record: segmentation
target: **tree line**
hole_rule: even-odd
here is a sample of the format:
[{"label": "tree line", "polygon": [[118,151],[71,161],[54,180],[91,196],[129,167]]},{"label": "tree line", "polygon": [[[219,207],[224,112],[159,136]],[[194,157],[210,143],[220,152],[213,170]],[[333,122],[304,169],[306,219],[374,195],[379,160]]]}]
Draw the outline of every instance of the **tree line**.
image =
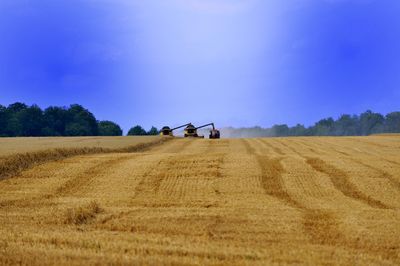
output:
[{"label": "tree line", "polygon": [[[23,103],[17,102],[7,107],[0,105],[0,137],[40,136],[122,136],[123,132],[121,128],[117,123],[110,121],[98,121],[90,111],[82,106],[77,104],[70,105],[69,107],[61,107],[51,106],[43,110],[39,106],[35,105],[29,106]],[[144,130],[141,126],[134,126],[129,130],[128,135],[158,135],[158,129],[153,127],[148,131]]]},{"label": "tree line", "polygon": [[285,124],[274,125],[273,127],[269,128],[254,127],[252,128],[227,128],[222,132],[224,136],[231,137],[274,137],[297,136],[363,136],[382,133],[400,133],[400,112],[392,112],[384,116],[384,115],[369,110],[359,115],[355,115],[343,114],[336,120],[331,117],[323,119],[308,128],[301,124],[291,127]]},{"label": "tree line", "polygon": [[[110,121],[98,121],[90,111],[82,106],[77,104],[70,105],[69,107],[61,107],[51,106],[43,110],[38,105],[33,105],[29,106],[23,103],[17,102],[7,107],[0,105],[0,137],[35,136],[122,136],[123,132],[120,126],[114,122]],[[355,115],[343,114],[336,120],[331,117],[323,119],[308,128],[301,124],[291,127],[285,124],[274,125],[270,128],[252,127],[254,128],[226,128],[222,130],[223,135],[227,137],[266,137],[301,136],[359,136],[383,133],[400,133],[400,112],[394,112],[384,115],[369,110],[359,115]],[[156,127],[152,127],[148,132],[138,124],[129,130],[127,135],[156,135],[160,132]]]}]

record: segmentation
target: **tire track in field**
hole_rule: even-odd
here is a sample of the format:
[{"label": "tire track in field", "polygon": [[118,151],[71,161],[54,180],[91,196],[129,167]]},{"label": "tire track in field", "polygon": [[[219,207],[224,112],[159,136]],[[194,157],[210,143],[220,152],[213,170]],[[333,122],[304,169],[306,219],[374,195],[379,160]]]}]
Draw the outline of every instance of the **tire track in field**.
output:
[{"label": "tire track in field", "polygon": [[354,162],[364,166],[371,170],[373,170],[379,173],[380,177],[388,179],[391,185],[397,189],[400,190],[400,181],[398,180],[392,175],[386,171],[379,168],[363,162],[360,160],[352,158],[347,158]]},{"label": "tire track in field", "polygon": [[[326,146],[327,143],[329,143],[329,150],[335,152],[344,156],[343,159],[348,160],[352,162],[363,166],[378,173],[377,177],[382,178],[384,178],[388,180],[392,187],[399,190],[400,188],[400,181],[395,178],[394,176],[387,172],[377,167],[375,167],[369,164],[365,163],[358,159],[356,159],[350,154],[346,152],[337,149],[335,146],[339,146],[339,145],[332,143],[328,142],[323,144]],[[377,157],[378,160],[386,161],[388,161],[380,157]],[[328,149],[325,148],[325,150],[328,150]],[[323,147],[322,145],[321,143],[321,147]]]},{"label": "tire track in field", "polygon": [[[383,161],[399,166],[400,166],[400,162],[394,161],[383,157],[383,156],[376,153],[371,152],[369,151],[374,149],[369,149],[365,150],[366,147],[362,147],[365,149],[361,150],[357,148],[353,147],[352,146],[351,150],[357,153],[362,154],[368,154],[374,157],[376,157]],[[328,143],[333,146],[341,147],[341,148],[343,147],[335,143],[330,142],[327,140],[324,141],[327,143],[321,143],[321,147],[322,145],[326,145]],[[353,138],[349,139],[344,140],[346,141],[352,141],[355,139]],[[362,141],[358,141],[358,143],[362,144],[363,143]],[[348,156],[352,156],[351,155],[347,153]],[[335,149],[336,151],[338,150],[336,149]]]},{"label": "tire track in field", "polygon": [[[369,242],[363,243],[356,239],[348,239],[341,231],[339,227],[339,222],[336,216],[332,211],[320,209],[312,209],[304,205],[300,202],[297,202],[298,208],[304,212],[303,221],[304,229],[313,244],[336,246],[337,247],[349,248],[355,251],[365,252],[367,254],[375,254],[376,256],[383,257],[390,259],[398,258],[399,255],[391,249],[388,255],[388,249],[377,250],[373,243]],[[343,189],[347,192],[352,193],[356,191],[357,198],[363,202],[374,208],[383,209],[389,209],[392,207],[385,205],[385,204],[359,192],[357,188],[352,183],[348,184],[348,178],[340,181],[344,182],[345,186]],[[295,150],[281,142],[286,147],[305,159],[307,158]],[[329,168],[328,172],[332,172],[335,173],[336,168]],[[334,184],[332,176],[328,175]],[[292,204],[290,205],[294,206],[296,205]]]},{"label": "tire track in field", "polygon": [[[304,231],[309,238],[311,244],[334,246],[344,249],[348,248],[357,251],[371,253],[371,244],[361,244],[355,240],[347,239],[339,229],[339,222],[335,214],[330,211],[321,209],[312,209],[300,202],[292,198],[285,188],[282,175],[284,174],[285,170],[282,164],[282,158],[272,158],[258,153],[260,146],[247,140],[243,140],[244,147],[247,153],[256,157],[258,163],[265,165],[260,167],[263,177],[260,183],[267,188],[266,193],[281,201],[288,206],[295,208],[303,213],[302,218],[303,227]],[[209,221],[204,229],[210,239],[214,239],[219,237],[219,233],[218,229],[220,225],[225,222],[224,218],[217,214]],[[170,165],[170,161],[177,159],[180,155],[176,155],[164,158],[164,165]],[[180,207],[179,203],[174,205],[166,205],[161,202],[159,205],[145,205],[149,207]],[[121,219],[121,216],[129,215],[132,212],[128,212],[111,218],[111,220],[117,219]],[[383,256],[387,253],[383,251],[375,251],[376,256]],[[108,224],[108,220],[104,229],[111,228],[114,223]],[[145,224],[141,225],[137,228],[143,228],[140,230],[147,230]],[[172,222],[167,219],[165,223]],[[143,196],[153,197],[147,194]],[[268,167],[270,163],[273,167]],[[278,189],[273,189],[274,185]]]},{"label": "tire track in field", "polygon": [[282,176],[285,170],[281,163],[282,158],[278,158],[272,159],[267,156],[256,154],[254,149],[251,145],[248,140],[243,140],[243,143],[248,153],[256,157],[257,162],[261,170],[262,182],[264,190],[267,194],[278,199],[287,205],[303,212],[303,224],[305,233],[310,237],[311,243],[325,245],[334,245],[341,246],[342,241],[337,241],[340,239],[344,239],[344,237],[338,228],[338,222],[335,217],[331,212],[319,209],[311,209],[291,197],[284,185]]},{"label": "tire track in field", "polygon": [[136,156],[133,157],[129,155],[123,155],[116,158],[109,158],[105,161],[101,161],[97,164],[84,171],[84,172],[68,180],[64,184],[57,188],[55,194],[52,196],[65,196],[78,193],[78,192],[85,191],[90,185],[90,184],[97,176],[106,174],[110,172],[113,168],[122,163],[126,161],[136,157]]},{"label": "tire track in field", "polygon": [[[276,140],[281,144],[291,150],[298,155],[306,160],[306,163],[310,165],[312,168],[329,176],[335,188],[342,192],[346,196],[362,202],[374,208],[386,209],[390,209],[391,207],[374,198],[370,196],[365,194],[358,189],[357,186],[350,182],[350,179],[347,173],[333,166],[328,164],[324,161],[318,158],[308,157],[303,155],[293,148],[279,140]],[[386,175],[393,184],[397,187],[400,185],[394,177],[390,177],[390,175]]]},{"label": "tire track in field", "polygon": [[[92,181],[96,177],[92,175],[102,174],[104,170],[106,171],[115,164],[120,162],[117,160],[122,160],[124,158],[130,159],[137,156],[133,154],[127,155],[118,155],[118,158],[104,160],[94,163],[94,165],[89,167],[85,167],[84,171],[79,171],[74,177],[70,178],[64,183],[60,186],[46,193],[31,198],[23,199],[19,199],[4,201],[0,201],[0,208],[5,207],[9,208],[14,206],[23,207],[28,207],[32,208],[36,206],[42,206],[55,205],[55,203],[48,200],[61,196],[65,196],[72,192],[81,186],[83,187]],[[38,169],[39,173],[33,172],[28,174],[29,178],[37,178],[34,176],[41,174],[41,171],[46,171],[42,169]],[[89,158],[90,161],[94,158]],[[87,159],[83,157],[82,160]],[[45,178],[51,178],[50,176]],[[73,182],[77,182],[76,184]]]},{"label": "tire track in field", "polygon": [[279,155],[283,155],[285,154],[281,149],[277,147],[272,145],[270,142],[265,139],[259,139],[259,140],[263,145],[268,147],[272,149],[273,151]]},{"label": "tire track in field", "polygon": [[295,208],[300,208],[300,206],[297,202],[292,199],[285,189],[283,182],[282,176],[284,169],[281,163],[282,158],[271,158],[265,155],[259,155],[251,144],[249,140],[243,139],[243,143],[245,147],[248,154],[252,155],[257,159],[257,163],[261,170],[261,183],[264,191],[269,195],[282,201],[288,205]]},{"label": "tire track in field", "polygon": [[[167,156],[159,161],[152,167],[146,172],[144,174],[141,180],[135,188],[134,191],[134,198],[137,198],[147,193],[152,193],[157,192],[162,181],[165,176],[157,173],[157,169],[163,166],[167,161],[174,156],[170,155],[172,156]],[[187,150],[189,146],[193,144],[195,140],[191,140],[183,139],[178,145],[178,140],[174,140],[170,142],[170,146],[165,147],[165,150],[160,151],[161,153],[165,152],[166,153],[181,153],[186,150]]]},{"label": "tire track in field", "polygon": [[[172,197],[182,199],[188,195],[188,191],[181,190],[178,188],[186,188],[194,182],[211,182],[212,179],[221,177],[221,165],[225,155],[221,153],[211,153],[207,152],[213,147],[211,144],[204,142],[207,151],[201,154],[194,153],[192,154],[188,153],[171,155],[159,161],[158,164],[145,173],[141,181],[135,189],[135,198],[153,197],[161,193],[164,195],[168,194]],[[160,189],[163,182],[163,190]],[[218,190],[214,189],[216,195]]]},{"label": "tire track in field", "polygon": [[[355,159],[351,154],[341,151],[335,148],[334,146],[338,146],[337,144],[329,143],[330,145],[330,149],[345,156],[346,159],[363,166],[378,173],[379,178],[386,178],[394,188],[400,190],[400,181],[398,180],[392,175],[386,171],[379,168],[363,162],[359,159]],[[385,161],[391,163],[391,162],[383,158],[379,157],[377,157],[378,160]]]},{"label": "tire track in field", "polygon": [[346,196],[362,202],[374,208],[385,209],[389,209],[391,208],[380,201],[373,198],[365,194],[358,189],[350,180],[350,178],[347,173],[322,160],[318,158],[306,157],[306,163],[314,169],[319,172],[325,174],[330,177],[330,179],[336,189],[343,193]]},{"label": "tire track in field", "polygon": [[[322,151],[324,151],[324,155],[326,155],[331,156],[333,151],[334,152],[341,155],[341,159],[343,155],[344,156],[349,157],[347,158],[352,159],[354,155],[348,152],[354,152],[363,155],[368,154],[374,157],[379,158],[376,154],[368,152],[369,151],[362,151],[356,148],[352,147],[348,147],[348,145],[344,145],[342,144],[340,145],[336,143],[332,143],[329,139],[325,139],[321,140],[317,139],[311,144],[315,147],[321,150]],[[340,150],[338,149],[344,149],[342,148],[346,147],[346,151]],[[383,158],[379,157],[380,160],[382,160],[387,161]]]},{"label": "tire track in field", "polygon": [[185,155],[180,154],[176,155],[172,155],[159,161],[155,166],[146,173],[141,181],[135,189],[135,198],[138,197],[148,196],[149,197],[157,195],[161,190],[161,184],[165,181],[169,183],[165,185],[167,190],[172,190],[176,187],[178,179],[184,182],[187,178],[194,177],[201,177],[207,175],[207,177],[219,177],[219,168],[220,158],[216,159],[207,159],[204,155],[201,159],[198,154],[194,159],[191,155]]},{"label": "tire track in field", "polygon": [[229,140],[221,139],[218,140],[210,139],[206,141],[208,141],[207,153],[223,153],[221,152],[227,153],[231,143]]},{"label": "tire track in field", "polygon": [[[156,208],[183,207],[197,207],[208,208],[217,206],[216,199],[204,199],[192,198],[190,188],[196,188],[196,182],[206,182],[217,197],[221,197],[219,190],[215,187],[214,180],[222,178],[221,168],[224,158],[224,153],[219,153],[212,153],[212,156],[201,154],[177,154],[166,156],[150,168],[144,175],[141,181],[135,189],[133,201],[134,206],[142,206]],[[112,227],[117,224],[119,220],[137,210],[133,210],[113,214],[104,219],[99,228],[107,229]],[[219,214],[206,223],[205,230],[210,237],[215,235],[216,228],[223,220]],[[221,143],[208,143],[204,142],[208,151],[220,151],[217,149],[229,147],[229,142],[226,141]],[[168,228],[168,223],[173,223],[166,217],[165,224]],[[146,231],[146,226],[137,225],[143,230]],[[194,179],[195,183],[187,183]]]},{"label": "tire track in field", "polygon": [[382,148],[391,148],[391,146],[384,145],[380,143],[373,142],[366,140],[364,140],[357,138],[356,139],[355,137],[351,139],[353,140],[360,143],[369,145]]},{"label": "tire track in field", "polygon": [[196,139],[174,139],[174,140],[170,142],[168,146],[161,147],[164,148],[159,152],[166,153],[180,153],[183,151],[187,150],[189,146],[193,145],[195,143]]},{"label": "tire track in field", "polygon": [[380,159],[389,163],[394,164],[398,166],[400,166],[400,162],[395,161],[384,158],[382,158]]},{"label": "tire track in field", "polygon": [[374,208],[387,209],[391,208],[380,201],[369,196],[360,191],[357,186],[350,182],[350,179],[346,172],[333,166],[318,158],[305,156],[293,148],[279,140],[276,140],[286,147],[301,157],[305,159],[307,164],[317,171],[328,175],[335,188],[341,192],[346,196],[362,202]]},{"label": "tire track in field", "polygon": [[159,188],[161,182],[164,177],[165,176],[161,174],[157,174],[157,169],[160,169],[167,159],[162,159],[164,160],[161,160],[144,174],[142,179],[139,183],[135,188],[134,192],[134,198],[140,197],[141,196],[145,194],[153,194],[157,192]]},{"label": "tire track in field", "polygon": [[[263,178],[275,183],[274,185],[277,190],[271,194],[271,190],[266,190],[266,192],[280,200],[287,205],[297,209],[303,212],[303,225],[304,231],[310,238],[310,243],[315,244],[339,247],[356,251],[363,252],[367,254],[374,254],[379,257],[383,257],[390,259],[399,258],[394,249],[388,253],[387,249],[377,250],[373,243],[363,243],[358,240],[352,239],[348,239],[341,231],[339,227],[339,222],[335,214],[331,211],[324,209],[316,209],[310,208],[302,203],[292,198],[285,188],[282,179],[282,174],[284,174],[285,170],[282,165],[278,166],[276,164],[276,160],[272,165],[272,169],[266,170],[264,168],[271,168],[271,164],[268,165],[270,158],[266,161],[258,159],[258,162],[264,164],[259,168],[264,169],[262,172]],[[373,206],[376,206],[380,209],[388,209],[389,207],[380,202],[377,202],[373,199],[368,198]],[[249,147],[245,150],[251,151],[255,151],[254,147]],[[268,185],[272,190],[272,186],[268,183],[263,183]],[[249,142],[246,146],[250,146]],[[270,178],[272,174],[274,177]],[[278,178],[275,176],[281,176]]]},{"label": "tire track in field", "polygon": [[[348,152],[341,150],[339,150],[339,148],[342,149],[347,146],[341,145],[334,143],[331,142],[327,139],[322,140],[324,141],[316,140],[313,143],[314,147],[316,147],[320,149],[320,150],[324,150],[324,153],[329,155],[333,151],[342,155],[347,156],[351,156]],[[358,149],[351,148],[351,150],[356,152],[364,154],[363,153],[359,151],[356,150]]]},{"label": "tire track in field", "polygon": [[305,230],[310,237],[313,244],[325,245],[332,246],[340,246],[345,247],[356,248],[352,245],[349,245],[345,237],[338,227],[338,220],[332,212],[324,210],[316,209],[308,209],[305,211],[303,225]]},{"label": "tire track in field", "polygon": [[262,173],[261,178],[261,183],[265,192],[269,195],[279,199],[284,202],[288,205],[295,208],[304,208],[297,201],[293,200],[285,188],[283,181],[282,174],[284,173],[284,169],[281,162],[282,158],[274,158],[272,159],[267,156],[259,155],[255,155],[258,164],[261,169]]},{"label": "tire track in field", "polygon": [[247,154],[251,155],[255,155],[256,153],[255,148],[250,145],[249,140],[245,139],[240,140],[242,141],[243,146],[244,146],[247,153]]},{"label": "tire track in field", "polygon": [[300,156],[302,156],[302,154],[292,147],[288,145],[282,141],[278,139],[276,139],[276,143],[277,142],[283,146],[287,149]]},{"label": "tire track in field", "polygon": [[200,187],[209,188],[215,196],[218,190],[214,187],[214,182],[222,177],[221,170],[221,166],[224,159],[224,155],[215,153],[209,154],[206,155],[193,155],[195,156],[179,155],[175,156],[166,161],[163,170],[165,177],[163,181],[163,194],[171,195],[180,200],[184,199],[186,201],[198,193],[199,193],[198,188]]},{"label": "tire track in field", "polygon": [[307,149],[313,153],[320,155],[323,154],[320,151],[316,150],[310,145],[299,139],[293,140],[295,139],[288,139],[288,141],[295,145],[300,146],[301,146]]},{"label": "tire track in field", "polygon": [[[32,208],[38,206],[45,206],[56,205],[49,200],[59,196],[63,196],[80,191],[80,188],[84,188],[94,180],[95,176],[103,173],[123,161],[134,158],[141,152],[152,150],[171,140],[172,139],[162,139],[154,142],[142,143],[124,148],[112,149],[107,149],[107,155],[103,154],[101,155],[108,159],[104,160],[100,159],[100,162],[94,164],[93,166],[87,167],[83,171],[79,171],[74,177],[70,178],[60,186],[56,188],[53,188],[53,191],[46,192],[41,195],[28,198],[3,201],[0,201],[0,208],[10,208],[15,206],[22,207],[28,207]],[[52,160],[36,165],[30,169],[25,169],[28,173],[28,178],[36,178],[38,171],[42,176],[44,170],[40,168],[38,169],[35,167],[41,167],[49,163],[56,163]],[[46,178],[52,178],[51,174],[45,173]],[[69,158],[67,156],[66,158],[59,160],[60,163]],[[61,168],[70,167],[62,164]],[[76,152],[76,156],[78,156],[80,152]],[[82,161],[88,158],[82,157]],[[113,155],[118,156],[118,158],[112,157]],[[115,150],[115,153],[110,152]],[[62,148],[60,152],[64,151]]]},{"label": "tire track in field", "polygon": [[76,148],[54,148],[45,150],[41,150],[25,153],[18,153],[8,156],[7,159],[0,162],[0,181],[6,179],[20,175],[24,171],[46,163],[58,161],[77,156],[100,154],[129,153],[135,153],[148,151],[173,139],[169,138],[159,138],[154,141],[141,143],[137,143],[136,145],[119,148],[88,147]]}]

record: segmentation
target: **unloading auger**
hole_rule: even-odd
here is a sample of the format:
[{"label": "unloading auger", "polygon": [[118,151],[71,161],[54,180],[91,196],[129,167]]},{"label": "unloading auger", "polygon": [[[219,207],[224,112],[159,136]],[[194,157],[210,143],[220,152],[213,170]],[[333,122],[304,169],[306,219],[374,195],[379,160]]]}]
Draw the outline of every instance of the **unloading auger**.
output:
[{"label": "unloading auger", "polygon": [[173,136],[173,131],[180,128],[186,127],[190,125],[191,125],[191,123],[187,123],[187,124],[176,127],[171,129],[169,126],[165,126],[161,129],[160,134],[160,135],[165,136]]}]

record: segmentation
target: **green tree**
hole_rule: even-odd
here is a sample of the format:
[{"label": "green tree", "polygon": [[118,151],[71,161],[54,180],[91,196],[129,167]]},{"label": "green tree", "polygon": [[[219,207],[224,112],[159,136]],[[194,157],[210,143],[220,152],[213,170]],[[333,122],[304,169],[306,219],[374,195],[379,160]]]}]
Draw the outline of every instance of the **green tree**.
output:
[{"label": "green tree", "polygon": [[313,126],[314,135],[321,136],[333,135],[335,122],[333,118],[327,118],[319,121]]},{"label": "green tree", "polygon": [[98,135],[98,125],[96,120],[93,114],[84,108],[80,105],[74,104],[67,110],[68,114],[68,123],[66,124],[65,135],[72,136],[94,136]]},{"label": "green tree", "polygon": [[358,116],[353,115],[353,116],[346,114],[342,115],[341,115],[337,121],[335,121],[335,134],[333,135],[344,136],[351,136],[358,135],[359,133],[359,120]]},{"label": "green tree", "polygon": [[360,115],[360,134],[363,135],[368,135],[376,133],[380,133],[383,132],[384,128],[384,116],[378,113],[373,113],[372,111],[368,110]]},{"label": "green tree", "polygon": [[23,136],[23,128],[20,119],[21,112],[27,109],[28,107],[27,105],[19,102],[15,102],[17,103],[11,104],[9,105],[6,110],[7,124],[6,122],[5,134],[8,136],[12,137],[19,136]]},{"label": "green tree", "polygon": [[6,135],[7,117],[7,108],[4,106],[0,105],[0,137],[4,136],[8,136]]},{"label": "green tree", "polygon": [[152,126],[151,128],[147,133],[147,135],[158,135],[159,133],[159,131],[156,127]]},{"label": "green tree", "polygon": [[44,126],[42,130],[42,134],[46,136],[64,136],[65,134],[66,125],[69,121],[69,117],[67,109],[62,107],[58,107],[50,106],[44,110],[43,121],[44,119]]},{"label": "green tree", "polygon": [[40,107],[36,105],[32,105],[32,106],[22,110],[18,113],[18,119],[21,126],[21,130],[22,136],[41,136],[43,125],[43,112]]},{"label": "green tree", "polygon": [[292,136],[302,136],[306,135],[306,127],[305,129],[304,125],[298,124],[296,126],[289,128],[289,135]]},{"label": "green tree", "polygon": [[281,124],[283,125],[275,125],[272,127],[272,131],[274,136],[288,136],[289,134],[289,127],[285,124]]},{"label": "green tree", "polygon": [[392,133],[400,133],[400,112],[393,112],[386,115],[385,124],[385,132]]},{"label": "green tree", "polygon": [[139,125],[137,125],[133,127],[128,131],[128,135],[134,136],[138,136],[147,135],[147,132]]},{"label": "green tree", "polygon": [[100,121],[98,124],[98,131],[100,136],[121,136],[122,134],[122,130],[119,125],[111,121]]},{"label": "green tree", "polygon": [[18,102],[15,103],[11,104],[7,107],[7,109],[8,111],[15,114],[18,113],[23,110],[28,108],[28,106],[26,104]]},{"label": "green tree", "polygon": [[73,123],[68,123],[66,126],[66,131],[65,129],[66,136],[88,136],[92,135],[89,128],[83,124],[82,123],[78,123],[72,122]]}]

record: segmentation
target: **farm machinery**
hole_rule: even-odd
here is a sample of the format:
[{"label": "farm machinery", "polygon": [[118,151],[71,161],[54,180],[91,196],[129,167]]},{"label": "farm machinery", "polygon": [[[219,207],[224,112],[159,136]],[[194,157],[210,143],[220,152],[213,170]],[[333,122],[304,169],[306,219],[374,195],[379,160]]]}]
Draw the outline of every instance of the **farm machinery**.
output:
[{"label": "farm machinery", "polygon": [[216,129],[215,128],[214,123],[210,123],[208,124],[207,124],[197,127],[191,124],[187,125],[184,131],[184,137],[191,137],[204,138],[204,136],[202,136],[198,135],[197,130],[208,126],[212,126],[212,130],[210,130],[209,138],[212,139],[219,139],[220,137],[220,131]]},{"label": "farm machinery", "polygon": [[160,134],[160,135],[165,136],[173,136],[173,132],[174,130],[189,126],[190,125],[192,124],[190,123],[186,124],[185,124],[171,129],[169,126],[165,126],[161,129]]},{"label": "farm machinery", "polygon": [[220,131],[215,128],[214,123],[211,123],[207,124],[197,127],[190,123],[183,125],[171,129],[169,126],[165,126],[161,129],[160,134],[160,135],[165,136],[173,136],[173,131],[181,128],[185,127],[184,132],[184,137],[203,138],[205,137],[203,136],[198,134],[197,130],[208,126],[212,126],[212,128],[210,131],[209,138],[212,139],[219,139],[220,137]]}]

